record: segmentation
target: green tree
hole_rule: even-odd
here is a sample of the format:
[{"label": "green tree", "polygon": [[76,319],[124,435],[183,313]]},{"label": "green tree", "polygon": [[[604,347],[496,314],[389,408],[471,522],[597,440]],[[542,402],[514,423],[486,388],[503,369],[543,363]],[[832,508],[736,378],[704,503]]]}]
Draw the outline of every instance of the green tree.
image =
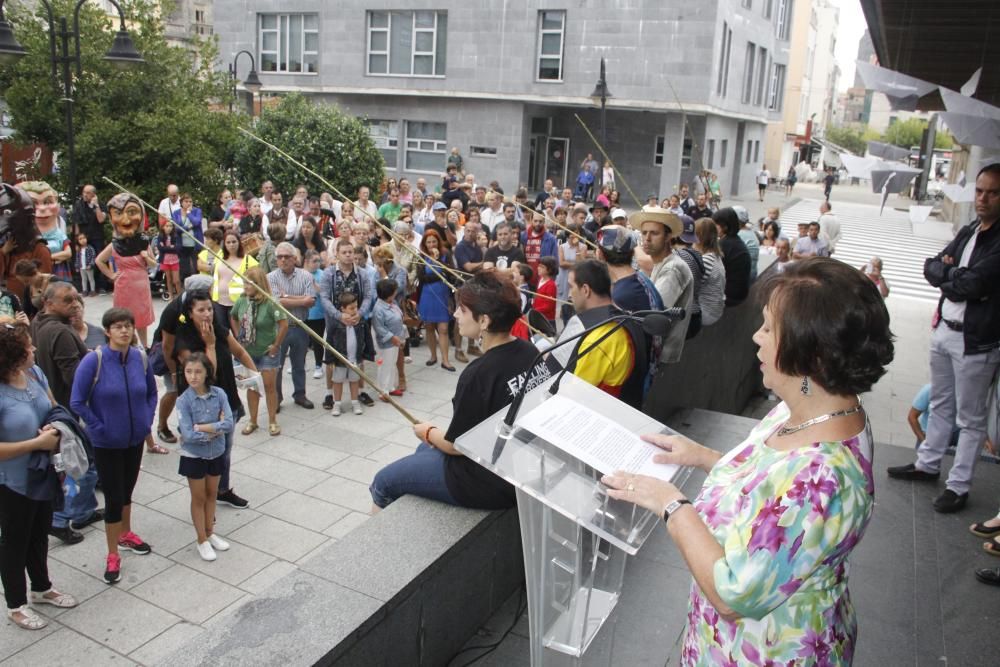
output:
[{"label": "green tree", "polygon": [[825,133],[825,138],[832,143],[849,150],[859,156],[864,155],[867,148],[867,141],[864,137],[864,130],[860,128],[849,126],[838,127],[832,126],[827,126]]},{"label": "green tree", "polygon": [[[80,12],[82,76],[74,78],[74,123],[78,184],[93,183],[105,199],[115,190],[101,178],[106,176],[132,190],[155,205],[170,182],[192,193],[197,203],[207,205],[226,184],[227,174],[223,166],[229,163],[238,126],[246,116],[211,111],[229,103],[231,95],[227,74],[213,71],[217,55],[215,41],[196,41],[194,52],[167,44],[161,18],[172,10],[172,2],[155,0],[132,0],[123,4],[133,40],[145,63],[122,70],[103,59],[119,26],[92,2],[83,5]],[[8,14],[17,38],[28,54],[12,65],[0,66],[0,86],[11,113],[16,140],[42,142],[65,157],[66,141],[61,68],[55,81],[52,77],[47,20],[42,3],[18,3]],[[74,0],[50,0],[56,17],[67,16],[71,30]],[[49,178],[58,189],[65,190],[68,169],[64,159],[60,173]]]},{"label": "green tree", "polygon": [[[264,110],[253,130],[256,135],[284,151],[329,181],[342,193],[353,196],[361,185],[374,187],[384,179],[384,160],[369,134],[365,122],[331,105],[311,102],[301,94],[292,94],[282,98],[278,105]],[[236,147],[233,163],[238,180],[251,188],[265,180],[271,180],[279,191],[289,193],[302,183],[312,192],[321,192],[329,189],[327,185],[290,163],[275,151],[245,135],[241,135]]]},{"label": "green tree", "polygon": [[[927,129],[928,121],[917,118],[911,118],[904,121],[898,121],[890,125],[883,136],[882,141],[906,148],[920,146],[923,138],[923,132]],[[942,149],[948,149],[952,148],[954,141],[948,130],[940,129],[935,133],[935,148]]]}]

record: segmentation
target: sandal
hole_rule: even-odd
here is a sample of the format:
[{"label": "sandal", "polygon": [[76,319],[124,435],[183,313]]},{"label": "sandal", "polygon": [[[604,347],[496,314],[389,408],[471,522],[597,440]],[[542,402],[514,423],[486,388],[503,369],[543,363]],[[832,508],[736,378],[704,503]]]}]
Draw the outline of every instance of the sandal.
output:
[{"label": "sandal", "polygon": [[983,544],[983,550],[989,554],[995,556],[1000,557],[1000,542],[998,542],[996,538],[995,538]]},{"label": "sandal", "polygon": [[41,593],[32,591],[30,597],[32,604],[47,604],[61,608],[72,608],[77,606],[78,602],[73,596],[59,592],[53,588],[48,589],[50,590]]},{"label": "sandal", "polygon": [[[7,615],[10,621],[22,629],[31,630],[38,630],[47,626],[48,621],[36,613],[26,604],[18,608],[7,610]],[[20,620],[14,616],[19,614],[21,616]]]},{"label": "sandal", "polygon": [[990,538],[1000,535],[1000,525],[996,526],[988,526],[984,523],[977,523],[969,527],[973,534],[981,537]]},{"label": "sandal", "polygon": [[166,448],[154,443],[152,447],[147,447],[147,452],[151,454],[168,454],[171,452]]},{"label": "sandal", "polygon": [[278,436],[281,432],[280,426],[276,423],[270,423],[268,427],[268,431],[271,436]]},{"label": "sandal", "polygon": [[242,429],[241,434],[245,436],[249,435],[259,429],[258,424],[254,422],[250,422]]}]

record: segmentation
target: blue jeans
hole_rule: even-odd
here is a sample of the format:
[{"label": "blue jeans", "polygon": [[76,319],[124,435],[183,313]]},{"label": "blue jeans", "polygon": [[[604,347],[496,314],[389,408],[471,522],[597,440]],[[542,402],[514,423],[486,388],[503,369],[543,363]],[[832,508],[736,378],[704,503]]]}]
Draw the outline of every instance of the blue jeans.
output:
[{"label": "blue jeans", "polygon": [[95,494],[95,489],[98,479],[96,467],[92,464],[79,483],[66,475],[63,483],[65,502],[63,510],[53,513],[52,528],[63,528],[68,526],[70,522],[81,523],[90,517],[99,506]]},{"label": "blue jeans", "polygon": [[377,473],[370,487],[370,492],[376,505],[383,508],[404,495],[414,495],[454,505],[459,505],[448,490],[445,475],[445,461],[448,455],[421,442],[417,447],[415,453],[391,463]]},{"label": "blue jeans", "polygon": [[281,346],[279,371],[277,377],[277,396],[279,404],[283,398],[282,383],[284,366],[286,358],[289,358],[292,370],[293,392],[293,398],[305,398],[305,362],[309,347],[309,337],[302,328],[295,326],[290,326]]},{"label": "blue jeans", "polygon": [[225,433],[225,449],[222,458],[223,470],[220,479],[218,490],[219,494],[230,490],[230,475],[231,453],[233,445],[233,432]]}]

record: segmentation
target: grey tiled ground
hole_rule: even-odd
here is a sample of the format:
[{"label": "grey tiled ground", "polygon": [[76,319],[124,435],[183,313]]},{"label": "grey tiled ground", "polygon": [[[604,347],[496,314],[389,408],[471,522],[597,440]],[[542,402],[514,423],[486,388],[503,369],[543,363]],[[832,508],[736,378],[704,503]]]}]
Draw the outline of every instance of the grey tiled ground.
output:
[{"label": "grey tiled ground", "polygon": [[[321,380],[313,380],[311,363],[307,373],[308,394],[318,407],[308,412],[286,400],[278,417],[283,434],[269,437],[262,401],[260,418],[263,429],[250,436],[236,435],[232,468],[234,488],[252,504],[244,510],[219,505],[217,531],[231,542],[232,549],[210,564],[198,558],[189,511],[190,497],[185,480],[177,474],[178,455],[173,445],[169,456],[146,455],[134,497],[133,527],[154,549],[148,556],[123,553],[123,579],[113,588],[103,582],[105,546],[102,523],[86,529],[83,543],[66,547],[51,538],[49,562],[53,582],[62,590],[73,594],[82,602],[76,610],[39,609],[53,621],[44,631],[30,633],[0,622],[0,665],[64,665],[153,664],[302,565],[325,546],[343,537],[366,520],[371,503],[367,486],[380,467],[412,451],[417,443],[405,420],[394,409],[379,402],[360,417],[349,413],[335,419],[319,406],[324,394]],[[406,366],[410,388],[400,402],[421,419],[431,419],[443,427],[448,423],[457,375],[423,363],[428,357],[425,346],[413,351],[414,363]],[[111,305],[109,296],[87,299],[87,320],[94,322]],[[291,395],[291,377],[284,375],[286,395]]]}]

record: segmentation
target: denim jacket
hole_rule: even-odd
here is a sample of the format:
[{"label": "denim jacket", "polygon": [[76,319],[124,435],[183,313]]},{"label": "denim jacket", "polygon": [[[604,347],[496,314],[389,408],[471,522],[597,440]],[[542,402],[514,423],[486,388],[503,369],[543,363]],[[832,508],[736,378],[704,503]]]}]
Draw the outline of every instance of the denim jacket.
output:
[{"label": "denim jacket", "polygon": [[[233,431],[234,423],[233,416],[225,391],[214,385],[206,395],[199,396],[191,386],[177,399],[182,455],[210,460],[222,455],[225,449],[225,434]],[[194,426],[200,424],[214,424],[216,433],[206,433],[194,430]]]},{"label": "denim jacket", "polygon": [[397,305],[391,304],[379,299],[375,305],[372,319],[376,345],[380,350],[392,347],[391,337],[396,336],[402,339],[406,339],[406,330],[403,324],[402,313]]}]

